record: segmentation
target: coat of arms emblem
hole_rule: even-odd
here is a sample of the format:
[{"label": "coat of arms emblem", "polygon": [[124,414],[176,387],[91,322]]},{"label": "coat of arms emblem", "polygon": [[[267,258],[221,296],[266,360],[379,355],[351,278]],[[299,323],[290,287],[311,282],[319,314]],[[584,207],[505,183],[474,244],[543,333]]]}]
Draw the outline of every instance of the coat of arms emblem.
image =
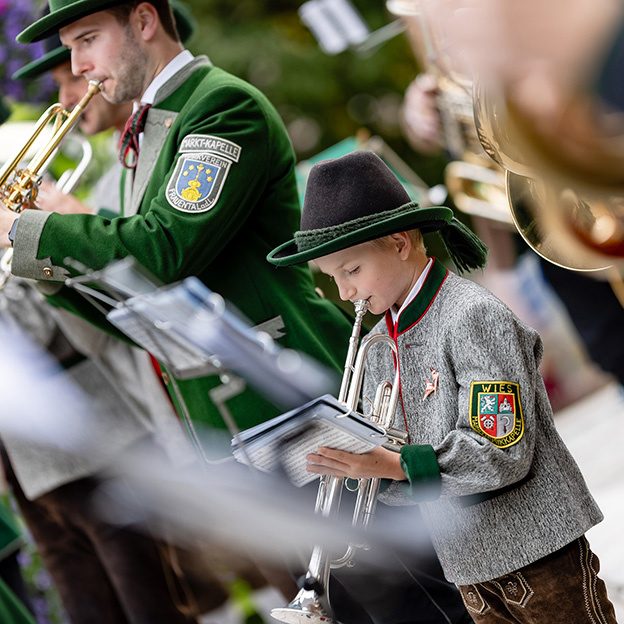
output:
[{"label": "coat of arms emblem", "polygon": [[520,401],[519,385],[511,382],[490,381],[488,382],[475,382],[471,383],[470,404],[470,419],[471,427],[478,433],[500,448],[511,446],[520,440],[524,432],[523,416]]}]

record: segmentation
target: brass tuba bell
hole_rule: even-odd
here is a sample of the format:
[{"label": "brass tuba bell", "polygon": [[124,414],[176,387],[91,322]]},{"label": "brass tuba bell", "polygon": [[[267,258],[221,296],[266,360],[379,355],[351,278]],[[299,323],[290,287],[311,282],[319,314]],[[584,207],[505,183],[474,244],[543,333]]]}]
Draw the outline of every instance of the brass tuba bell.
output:
[{"label": "brass tuba bell", "polygon": [[505,185],[512,216],[519,232],[530,247],[543,258],[561,267],[578,271],[601,271],[613,267],[621,272],[624,268],[624,153],[624,126],[612,117],[606,118],[594,107],[585,102],[571,102],[562,107],[554,125],[540,124],[519,106],[511,96],[480,81],[475,81],[474,112],[477,134],[486,153],[505,170]]}]

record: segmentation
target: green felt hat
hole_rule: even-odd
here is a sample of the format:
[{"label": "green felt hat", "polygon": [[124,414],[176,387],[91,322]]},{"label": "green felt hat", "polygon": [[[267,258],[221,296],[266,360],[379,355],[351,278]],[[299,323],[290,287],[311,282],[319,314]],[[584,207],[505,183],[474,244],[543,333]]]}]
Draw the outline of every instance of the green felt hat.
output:
[{"label": "green felt hat", "polygon": [[17,80],[34,79],[51,70],[70,61],[71,57],[70,51],[62,45],[59,37],[56,33],[51,36],[43,40],[44,55],[32,61],[15,71],[12,76],[12,80]]},{"label": "green felt hat", "polygon": [[[123,4],[125,0],[49,0],[49,12],[17,35],[16,42],[24,44],[39,41],[57,32],[62,28],[86,16],[112,7],[116,5]],[[187,41],[193,33],[195,28],[195,23],[190,10],[188,6],[180,0],[169,0],[176,20],[178,32],[183,43]],[[56,65],[49,65],[39,73],[42,73]],[[56,64],[60,64],[64,61],[60,61]],[[29,76],[20,76],[24,78]]]},{"label": "green felt hat", "polygon": [[313,165],[308,178],[301,219],[301,230],[295,233],[294,238],[273,250],[267,257],[268,261],[277,266],[289,266],[318,258],[352,246],[398,232],[417,229],[424,233],[437,231],[459,272],[483,268],[487,258],[487,247],[465,226],[454,217],[451,209],[444,206],[420,207],[418,203],[411,200],[405,188],[384,161],[372,151],[357,150],[339,158],[321,161]]}]

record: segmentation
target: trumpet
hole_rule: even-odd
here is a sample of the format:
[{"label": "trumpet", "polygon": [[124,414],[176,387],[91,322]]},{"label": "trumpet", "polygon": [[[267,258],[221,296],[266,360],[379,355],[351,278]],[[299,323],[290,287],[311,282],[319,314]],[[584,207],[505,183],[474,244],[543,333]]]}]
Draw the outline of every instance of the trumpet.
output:
[{"label": "trumpet", "polygon": [[[90,99],[101,91],[101,83],[90,80],[87,92],[69,114],[60,104],[55,104],[48,108],[40,118],[34,128],[31,136],[12,160],[7,161],[0,171],[0,198],[7,208],[19,213],[31,202],[35,201],[42,176],[66,135],[72,130]],[[26,169],[22,170],[16,169],[28,151],[50,122],[53,122],[53,134],[49,141],[43,146],[33,158]]]},{"label": "trumpet", "polygon": [[[16,155],[5,163],[0,171],[0,199],[8,209],[20,214],[25,208],[32,206],[36,199],[43,175],[49,166],[66,136],[73,129],[84,109],[93,96],[101,91],[101,83],[90,80],[87,91],[78,104],[69,112],[59,103],[52,105],[44,112],[36,123],[30,135]],[[73,191],[91,158],[92,150],[87,140],[81,137],[82,157],[75,170],[66,172],[57,183],[57,187],[65,194]],[[18,169],[19,165],[50,124],[52,124],[52,135],[33,157],[25,169]],[[12,250],[7,248],[0,260],[0,290],[4,286],[11,273]]]},{"label": "trumpet", "polygon": [[[366,545],[351,543],[342,557],[332,560],[328,552],[319,545],[314,546],[302,588],[286,607],[272,609],[271,614],[273,618],[286,623],[313,622],[328,624],[340,624],[331,614],[328,586],[330,570],[353,566],[356,551]],[[359,341],[362,320],[369,307],[369,301],[357,300],[355,304],[355,320],[351,335],[338,399],[352,411],[356,411],[364,375],[364,365],[370,349],[376,344],[383,343],[389,347],[394,358],[398,358],[397,346],[389,336],[382,334],[372,334]],[[367,415],[370,421],[385,429],[387,440],[384,446],[398,452],[407,440],[407,432],[392,428],[399,395],[398,367],[393,382],[384,379],[377,387],[371,413]],[[367,528],[374,515],[380,484],[380,478],[358,479],[357,492],[351,526]],[[320,483],[314,512],[324,517],[335,517],[339,509],[344,479],[340,477],[323,476]]]}]

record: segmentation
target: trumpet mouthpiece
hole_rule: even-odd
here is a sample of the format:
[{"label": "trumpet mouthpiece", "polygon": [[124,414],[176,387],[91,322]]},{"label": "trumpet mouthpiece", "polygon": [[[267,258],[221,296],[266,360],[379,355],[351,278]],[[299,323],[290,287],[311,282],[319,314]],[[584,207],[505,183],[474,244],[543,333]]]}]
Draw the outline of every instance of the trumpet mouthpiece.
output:
[{"label": "trumpet mouthpiece", "polygon": [[359,299],[355,301],[354,300],[355,311],[356,313],[365,314],[368,309],[370,305],[370,301],[363,299]]}]

